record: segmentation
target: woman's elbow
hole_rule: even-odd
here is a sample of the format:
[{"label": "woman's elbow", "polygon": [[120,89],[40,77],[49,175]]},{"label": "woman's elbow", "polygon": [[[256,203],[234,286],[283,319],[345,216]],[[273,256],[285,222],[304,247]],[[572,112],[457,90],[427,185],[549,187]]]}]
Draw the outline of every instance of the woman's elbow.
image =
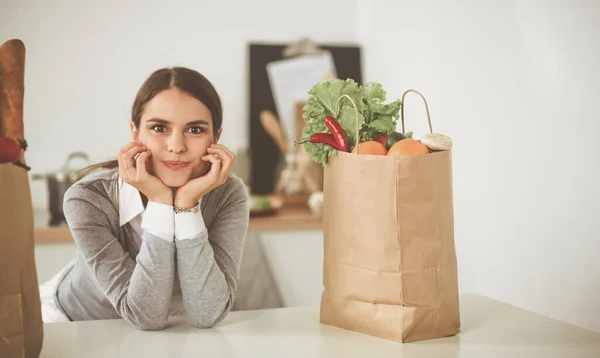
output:
[{"label": "woman's elbow", "polygon": [[224,319],[230,310],[227,307],[224,312],[212,314],[199,314],[189,318],[189,322],[191,326],[196,328],[203,329],[212,328]]},{"label": "woman's elbow", "polygon": [[162,330],[166,328],[166,321],[165,323],[153,324],[147,324],[141,325],[137,328],[143,331],[158,331]]},{"label": "woman's elbow", "polygon": [[206,329],[214,327],[214,326],[217,322],[206,321],[202,320],[191,320],[190,323],[191,326],[198,329]]},{"label": "woman's elbow", "polygon": [[202,329],[206,329],[214,327],[215,325],[221,321],[220,317],[215,318],[211,317],[200,317],[198,318],[190,319],[190,325],[195,328]]},{"label": "woman's elbow", "polygon": [[159,331],[165,329],[167,325],[167,320],[165,319],[157,319],[155,320],[132,321],[129,321],[130,324],[137,329],[144,331]]}]

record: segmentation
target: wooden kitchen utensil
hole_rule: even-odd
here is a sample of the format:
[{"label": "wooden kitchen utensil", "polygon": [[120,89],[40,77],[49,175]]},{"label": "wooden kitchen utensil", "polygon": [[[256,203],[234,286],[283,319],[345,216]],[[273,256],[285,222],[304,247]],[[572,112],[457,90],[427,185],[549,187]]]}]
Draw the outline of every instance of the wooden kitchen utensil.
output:
[{"label": "wooden kitchen utensil", "polygon": [[275,116],[272,112],[267,110],[263,110],[260,114],[260,120],[263,127],[268,134],[269,134],[283,154],[286,155],[288,152],[285,133],[282,127],[279,122]]}]

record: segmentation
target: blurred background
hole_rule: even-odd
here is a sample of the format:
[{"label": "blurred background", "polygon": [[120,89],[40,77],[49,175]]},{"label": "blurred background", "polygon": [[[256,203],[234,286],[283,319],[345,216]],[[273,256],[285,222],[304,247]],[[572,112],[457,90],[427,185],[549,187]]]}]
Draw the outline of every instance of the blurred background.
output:
[{"label": "blurred background", "polygon": [[[553,1],[422,1],[386,0],[274,1],[150,1],[0,0],[0,41],[19,37],[27,47],[25,110],[25,132],[29,147],[25,158],[32,169],[32,195],[37,216],[36,251],[40,281],[44,281],[76,255],[68,230],[53,230],[48,175],[93,162],[109,159],[131,138],[128,125],[132,101],[143,80],[158,67],[179,65],[191,67],[206,75],[221,94],[224,106],[223,143],[239,155],[235,172],[245,180],[254,195],[267,197],[276,191],[276,182],[289,165],[275,133],[292,129],[297,122],[305,84],[298,79],[298,87],[277,86],[278,80],[298,77],[298,73],[333,75],[363,83],[377,80],[387,91],[389,100],[400,98],[405,89],[416,88],[428,99],[434,130],[450,136],[455,144],[453,152],[455,227],[460,289],[464,292],[475,292],[600,332],[600,315],[594,314],[600,295],[600,190],[596,181],[600,173],[600,110],[594,104],[600,95],[600,2],[593,0]],[[296,189],[285,187],[283,204],[273,200],[264,215],[257,211],[249,235],[243,275],[263,277],[261,281],[247,281],[247,308],[318,304],[322,287],[322,228],[319,215],[319,182]],[[420,135],[427,131],[426,111],[417,97],[407,96],[405,114],[412,131]],[[318,168],[306,169],[305,174],[319,179]],[[269,127],[274,121],[289,127]],[[286,145],[295,139],[288,135]]]}]

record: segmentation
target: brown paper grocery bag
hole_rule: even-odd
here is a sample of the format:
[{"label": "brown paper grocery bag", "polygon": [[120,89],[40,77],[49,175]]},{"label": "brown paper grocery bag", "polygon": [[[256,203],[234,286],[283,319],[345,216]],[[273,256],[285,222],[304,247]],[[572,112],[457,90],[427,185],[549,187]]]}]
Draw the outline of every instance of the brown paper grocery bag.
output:
[{"label": "brown paper grocery bag", "polygon": [[454,238],[453,196],[451,151],[441,151],[417,157],[358,155],[340,151],[330,158],[324,174],[324,262],[323,291],[319,318],[322,323],[398,342],[411,342],[454,335],[460,332],[457,268]]},{"label": "brown paper grocery bag", "polygon": [[[34,255],[33,222],[33,213],[28,174],[26,168],[10,163],[0,164],[0,358],[23,357],[39,357],[43,341],[43,331],[40,300]],[[0,111],[0,135],[16,140],[23,140],[23,90],[25,50],[22,41],[12,40],[0,45]],[[24,158],[22,150],[20,161],[24,164]]]}]

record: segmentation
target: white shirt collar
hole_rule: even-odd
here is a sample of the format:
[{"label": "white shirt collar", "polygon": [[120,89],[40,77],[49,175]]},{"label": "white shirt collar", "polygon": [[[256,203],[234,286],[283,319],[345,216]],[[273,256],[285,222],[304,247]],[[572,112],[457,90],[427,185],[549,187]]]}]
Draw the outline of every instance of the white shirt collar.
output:
[{"label": "white shirt collar", "polygon": [[139,191],[134,187],[123,181],[121,177],[119,177],[119,216],[120,226],[125,225],[140,214],[144,212],[144,208],[142,200]]}]

